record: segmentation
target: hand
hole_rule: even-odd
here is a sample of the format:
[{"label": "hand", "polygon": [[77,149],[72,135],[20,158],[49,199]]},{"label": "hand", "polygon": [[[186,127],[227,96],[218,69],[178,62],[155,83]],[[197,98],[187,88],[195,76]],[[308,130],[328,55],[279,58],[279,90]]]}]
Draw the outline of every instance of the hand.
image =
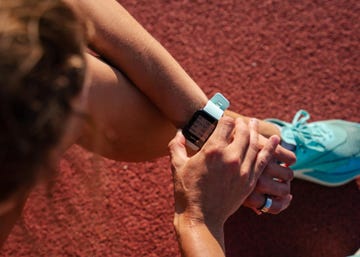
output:
[{"label": "hand", "polygon": [[[248,207],[258,214],[263,214],[259,209],[263,206],[266,200],[266,195],[272,199],[272,204],[267,213],[277,214],[284,210],[289,206],[293,196],[290,193],[290,183],[294,176],[292,170],[288,167],[297,160],[294,153],[285,149],[279,145],[276,149],[273,159],[269,163],[269,164],[259,178],[256,186],[254,190],[244,202],[244,206]],[[260,145],[265,145],[266,140],[268,139],[260,135]]]},{"label": "hand", "polygon": [[240,119],[233,120],[232,118],[224,117],[220,121],[212,136],[208,140],[200,151],[191,157],[188,156],[185,146],[185,140],[180,131],[169,145],[174,182],[176,215],[184,215],[194,222],[204,223],[210,226],[222,227],[227,218],[232,214],[243,204],[245,200],[254,189],[258,178],[272,159],[279,141],[279,137],[274,136],[265,142],[264,146],[261,150],[259,146],[258,123],[254,118],[249,124],[249,127]]},{"label": "hand", "polygon": [[360,176],[356,177],[355,181],[356,179],[356,184],[357,184],[359,191],[360,189]]}]

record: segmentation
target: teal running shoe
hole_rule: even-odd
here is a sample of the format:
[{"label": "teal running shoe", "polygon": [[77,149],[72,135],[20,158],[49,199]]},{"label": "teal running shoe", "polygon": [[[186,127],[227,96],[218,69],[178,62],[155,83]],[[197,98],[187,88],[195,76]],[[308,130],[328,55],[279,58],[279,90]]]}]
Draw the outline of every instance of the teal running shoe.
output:
[{"label": "teal running shoe", "polygon": [[282,145],[296,154],[297,160],[295,164],[291,166],[294,171],[295,177],[327,186],[339,186],[351,181],[356,177],[360,175],[360,124],[341,120],[329,120],[307,123],[310,117],[309,113],[304,110],[299,110],[295,116],[291,124],[277,119],[267,119],[267,121],[277,125],[281,128]]},{"label": "teal running shoe", "polygon": [[360,249],[353,255],[347,257],[360,257]]}]

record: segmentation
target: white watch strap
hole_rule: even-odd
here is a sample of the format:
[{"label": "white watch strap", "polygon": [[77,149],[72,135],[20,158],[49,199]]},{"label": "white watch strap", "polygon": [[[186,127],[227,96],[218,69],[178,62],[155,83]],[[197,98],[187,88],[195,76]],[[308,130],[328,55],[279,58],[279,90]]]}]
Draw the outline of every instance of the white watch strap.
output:
[{"label": "white watch strap", "polygon": [[205,107],[202,109],[218,120],[221,118],[225,110],[229,107],[230,103],[229,102],[222,94],[218,93],[216,93],[207,103]]}]

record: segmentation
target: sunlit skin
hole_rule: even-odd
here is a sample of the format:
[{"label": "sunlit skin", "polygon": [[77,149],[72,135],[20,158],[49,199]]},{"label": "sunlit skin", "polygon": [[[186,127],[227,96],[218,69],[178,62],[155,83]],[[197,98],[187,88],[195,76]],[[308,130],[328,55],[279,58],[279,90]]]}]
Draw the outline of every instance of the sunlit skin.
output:
[{"label": "sunlit skin", "polygon": [[[78,144],[89,150],[115,160],[128,161],[144,161],[167,155],[169,151],[168,146],[178,130],[189,120],[194,112],[204,106],[208,100],[205,94],[166,50],[116,1],[78,0],[69,2],[73,8],[84,11],[93,24],[94,36],[90,39],[89,46],[97,56],[106,58],[110,65],[88,53],[84,53],[86,61],[86,78],[80,95],[73,100],[73,112],[64,123],[66,130],[58,145],[49,152],[51,166],[56,166],[63,152],[73,144]],[[208,172],[212,172],[221,167],[234,169],[239,168],[239,172],[256,173],[248,185],[240,179],[241,185],[245,185],[242,192],[238,197],[228,198],[231,212],[241,205],[245,205],[255,211],[264,204],[265,194],[274,196],[274,202],[268,213],[276,214],[287,208],[291,201],[290,185],[293,175],[290,169],[277,164],[276,160],[289,164],[295,161],[294,153],[277,146],[280,139],[266,138],[275,134],[279,135],[278,129],[269,123],[258,121],[256,127],[249,122],[250,118],[228,111],[219,129],[227,132],[227,144],[232,144],[232,134],[239,142],[239,134],[244,139],[239,147],[242,157],[234,160],[233,151],[215,150],[224,157],[208,166]],[[200,230],[188,230],[188,226],[182,226],[180,221],[176,226],[179,237],[186,235],[197,240],[180,240],[180,247],[185,256],[201,256],[201,249],[210,243],[216,251],[212,252],[216,257],[224,254],[222,227],[223,219],[229,215],[229,209],[221,213],[222,221],[216,224],[204,223]],[[3,243],[20,214],[31,187],[19,190],[0,205],[0,243]],[[204,166],[204,160],[214,153],[208,145],[203,150],[189,158],[176,158],[185,162],[191,161],[195,174],[202,173]],[[184,145],[171,143],[170,150],[173,159],[185,149]],[[217,137],[218,133],[210,141],[224,141],[224,137]],[[210,183],[200,190],[215,190]],[[263,164],[261,168],[251,169],[259,161]],[[254,153],[245,159],[248,150]],[[174,140],[182,142],[178,135]],[[208,218],[208,212],[200,214]],[[248,164],[243,170],[243,162]],[[174,222],[179,221],[177,215]],[[257,181],[261,182],[259,188]]]}]

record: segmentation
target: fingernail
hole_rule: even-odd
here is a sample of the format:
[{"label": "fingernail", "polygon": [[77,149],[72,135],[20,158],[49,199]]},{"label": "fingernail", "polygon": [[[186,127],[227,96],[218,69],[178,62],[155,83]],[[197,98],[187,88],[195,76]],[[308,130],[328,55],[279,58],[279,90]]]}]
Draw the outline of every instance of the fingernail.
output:
[{"label": "fingernail", "polygon": [[258,120],[255,118],[251,118],[250,121],[250,126],[254,127],[252,128],[257,128],[258,126]]},{"label": "fingernail", "polygon": [[270,138],[274,144],[278,145],[280,142],[280,138],[277,136],[273,136]]}]

